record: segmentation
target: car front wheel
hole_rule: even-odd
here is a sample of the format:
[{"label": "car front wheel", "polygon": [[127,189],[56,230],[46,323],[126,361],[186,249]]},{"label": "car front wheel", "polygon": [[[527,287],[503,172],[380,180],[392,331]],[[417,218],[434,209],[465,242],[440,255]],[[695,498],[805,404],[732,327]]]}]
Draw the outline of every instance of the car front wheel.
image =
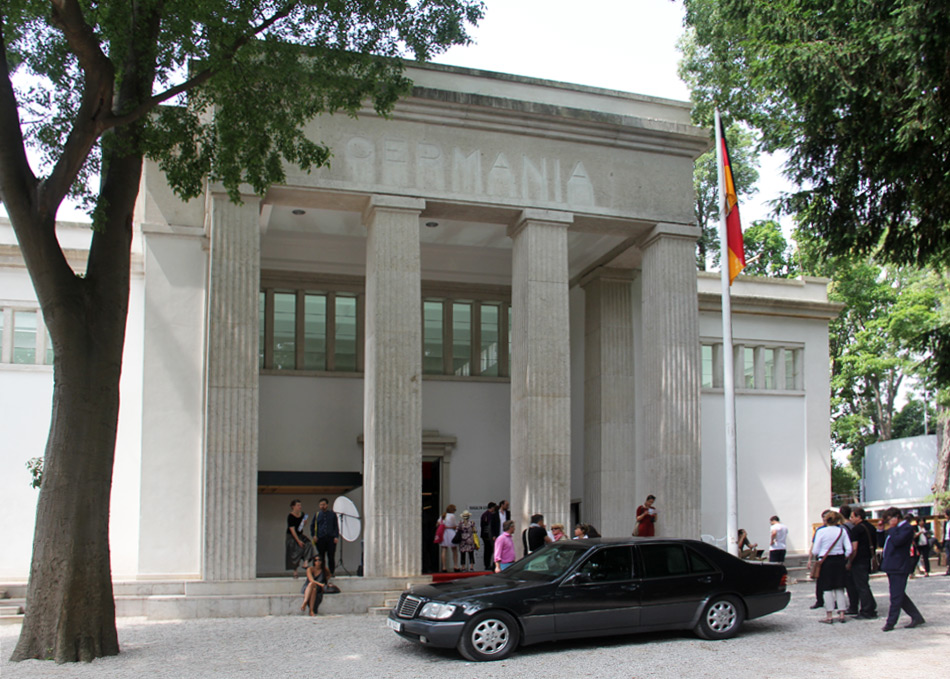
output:
[{"label": "car front wheel", "polygon": [[735,597],[727,596],[721,596],[712,599],[706,606],[695,629],[696,634],[705,639],[727,639],[736,635],[744,619],[744,610],[742,605]]},{"label": "car front wheel", "polygon": [[499,660],[508,657],[518,645],[520,637],[519,627],[515,619],[510,615],[502,611],[488,611],[476,615],[465,627],[458,645],[459,652],[467,659],[471,661],[480,661]]}]

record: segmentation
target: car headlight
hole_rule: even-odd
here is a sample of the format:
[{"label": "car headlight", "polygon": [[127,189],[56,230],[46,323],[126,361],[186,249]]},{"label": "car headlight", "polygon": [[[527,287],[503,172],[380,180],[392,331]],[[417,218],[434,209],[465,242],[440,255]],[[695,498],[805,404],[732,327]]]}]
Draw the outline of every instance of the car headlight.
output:
[{"label": "car headlight", "polygon": [[448,618],[453,614],[456,609],[455,605],[436,602],[427,602],[422,608],[419,614],[420,617],[438,620],[443,620]]}]

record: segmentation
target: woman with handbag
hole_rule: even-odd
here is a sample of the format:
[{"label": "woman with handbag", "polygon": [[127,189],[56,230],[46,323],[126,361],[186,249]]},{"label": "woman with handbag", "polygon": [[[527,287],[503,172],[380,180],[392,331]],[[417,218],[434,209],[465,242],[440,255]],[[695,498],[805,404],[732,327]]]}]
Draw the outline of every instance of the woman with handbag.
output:
[{"label": "woman with handbag", "polygon": [[457,543],[461,557],[461,566],[463,571],[475,572],[474,566],[477,536],[475,523],[471,519],[471,514],[468,510],[464,510],[461,514],[461,521],[458,527],[456,535]]},{"label": "woman with handbag", "polygon": [[851,541],[843,525],[844,520],[840,512],[830,511],[824,514],[824,525],[816,531],[812,548],[812,555],[818,559],[813,567],[812,576],[818,580],[818,589],[822,592],[827,616],[819,621],[830,625],[834,620],[833,613],[838,612],[837,622],[846,623],[845,612],[848,606],[845,590],[846,562],[852,551]]}]

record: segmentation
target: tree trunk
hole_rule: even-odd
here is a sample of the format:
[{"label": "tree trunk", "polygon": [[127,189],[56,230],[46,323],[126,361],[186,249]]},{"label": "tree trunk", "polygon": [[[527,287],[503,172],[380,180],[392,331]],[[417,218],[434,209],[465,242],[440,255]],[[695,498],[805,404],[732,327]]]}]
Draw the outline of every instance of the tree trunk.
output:
[{"label": "tree trunk", "polygon": [[85,276],[46,276],[50,253],[27,234],[19,239],[54,346],[54,384],[51,426],[45,454],[43,478],[38,502],[24,624],[11,660],[50,659],[60,663],[90,660],[119,653],[112,585],[109,540],[110,497],[119,405],[119,387],[129,295],[132,218],[141,173],[142,155],[111,158],[103,173],[100,203],[108,206],[105,220],[94,232]]},{"label": "tree trunk", "polygon": [[937,415],[937,429],[938,459],[934,486],[932,488],[933,493],[937,494],[950,492],[950,410],[944,406],[938,406]]},{"label": "tree trunk", "polygon": [[97,346],[99,337],[124,333],[124,324],[95,322],[76,330],[55,355],[53,413],[36,516],[32,560],[23,628],[11,660],[51,659],[59,663],[89,660],[118,653],[108,534],[110,498],[118,408],[119,366],[113,353]]}]

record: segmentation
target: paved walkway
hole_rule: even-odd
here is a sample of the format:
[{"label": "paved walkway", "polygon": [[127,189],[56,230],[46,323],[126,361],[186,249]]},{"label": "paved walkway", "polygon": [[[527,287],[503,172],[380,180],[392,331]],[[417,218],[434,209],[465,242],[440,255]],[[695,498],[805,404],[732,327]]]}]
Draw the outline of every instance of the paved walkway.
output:
[{"label": "paved walkway", "polygon": [[[338,679],[517,677],[664,679],[741,678],[858,677],[896,672],[903,676],[943,676],[950,658],[950,576],[912,579],[907,590],[927,619],[927,625],[913,630],[899,628],[885,635],[880,630],[883,621],[855,621],[830,627],[816,622],[824,613],[807,609],[813,601],[814,586],[807,583],[792,585],[792,601],[786,611],[747,623],[738,638],[722,642],[701,641],[689,633],[663,633],[525,647],[505,661],[479,664],[465,662],[455,651],[427,649],[401,639],[385,627],[385,618],[369,615],[200,620],[156,623],[129,617],[118,622],[122,654],[85,665],[57,665],[43,661],[8,662],[19,631],[19,626],[0,627],[0,675],[4,679],[144,677],[148,679],[245,677],[257,679],[311,677]],[[871,584],[883,612],[887,608],[886,580],[875,578]]]}]

